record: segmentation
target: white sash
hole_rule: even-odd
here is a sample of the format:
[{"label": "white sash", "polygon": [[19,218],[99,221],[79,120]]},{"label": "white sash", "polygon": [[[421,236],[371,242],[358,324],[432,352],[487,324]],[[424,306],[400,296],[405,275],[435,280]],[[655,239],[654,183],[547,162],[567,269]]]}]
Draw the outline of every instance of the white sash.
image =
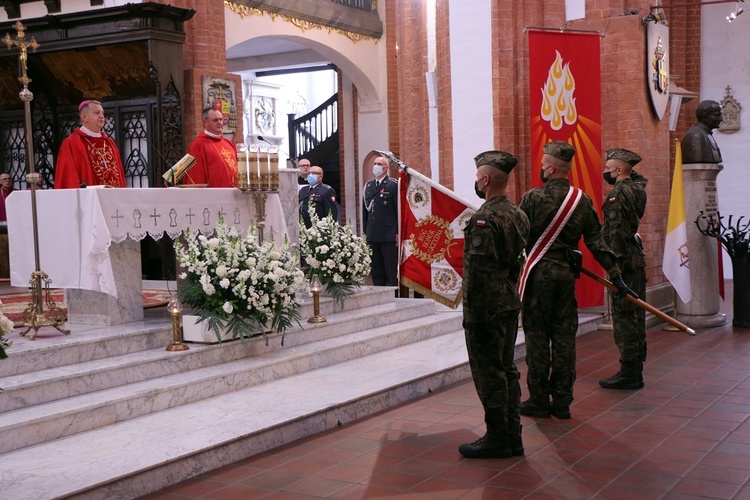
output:
[{"label": "white sash", "polygon": [[526,283],[532,269],[543,257],[557,238],[582,198],[583,190],[570,186],[569,190],[563,202],[551,222],[538,239],[527,257],[519,282],[519,295],[522,301]]}]

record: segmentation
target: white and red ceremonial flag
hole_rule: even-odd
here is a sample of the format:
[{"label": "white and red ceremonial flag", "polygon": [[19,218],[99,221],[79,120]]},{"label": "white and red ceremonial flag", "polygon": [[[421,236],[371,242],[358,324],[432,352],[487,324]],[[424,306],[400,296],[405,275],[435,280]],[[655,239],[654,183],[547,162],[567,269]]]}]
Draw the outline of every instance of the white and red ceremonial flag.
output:
[{"label": "white and red ceremonial flag", "polygon": [[682,301],[686,303],[692,299],[690,270],[688,260],[687,234],[682,165],[681,144],[677,140],[675,151],[675,165],[668,216],[662,268],[664,274],[672,285]]},{"label": "white and red ceremonial flag", "polygon": [[463,251],[464,247],[464,229],[469,220],[478,207],[460,197],[455,193],[410,168],[405,167],[400,174],[401,240],[400,283],[405,286],[439,302],[455,309],[461,301]]}]

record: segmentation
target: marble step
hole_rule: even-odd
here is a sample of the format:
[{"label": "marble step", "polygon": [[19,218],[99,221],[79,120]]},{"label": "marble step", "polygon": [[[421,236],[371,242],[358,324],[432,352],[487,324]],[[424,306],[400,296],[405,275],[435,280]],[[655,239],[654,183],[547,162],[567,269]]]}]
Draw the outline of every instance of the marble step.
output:
[{"label": "marble step", "polygon": [[[13,346],[9,352],[9,357],[0,364],[0,387],[3,387],[3,378],[40,370],[69,365],[130,353],[154,349],[168,345],[172,340],[171,319],[165,308],[144,310],[144,321],[107,327],[82,325],[64,325],[72,330],[71,334],[66,336],[49,327],[41,329],[36,340],[32,341],[27,337],[12,336]],[[323,296],[320,301],[321,314],[326,316],[390,303],[394,301],[394,288],[386,287],[362,287],[356,293],[345,300],[342,307],[334,302],[332,298]],[[300,316],[304,327],[306,319],[313,315],[312,299],[306,295],[301,298]]]},{"label": "marble step", "polygon": [[[125,364],[136,373],[151,371],[149,378],[100,390],[0,413],[0,453],[74,434],[206,398],[284,377],[298,374],[455,331],[461,329],[461,314],[448,310],[427,316],[406,317],[397,322],[355,331],[231,361],[198,367],[186,362],[188,357],[206,352],[224,350],[225,346],[198,346],[182,353],[168,353],[162,349],[137,354],[145,358],[153,358],[135,366],[122,359],[131,355],[110,360],[113,365]],[[81,384],[80,390],[96,385],[97,374],[88,374],[85,364],[80,367],[81,375],[60,381],[60,389],[52,380],[37,386],[37,391],[62,391],[66,385]],[[128,377],[126,371],[118,366],[97,376],[108,383],[117,376]],[[381,309],[401,303],[379,306],[380,313],[374,317],[397,315]],[[237,342],[241,349],[249,344],[264,344],[261,338],[245,342],[244,346]],[[177,373],[165,373],[177,364],[182,368]],[[11,398],[20,402],[17,392],[9,390]],[[289,335],[308,335],[310,331],[299,331]],[[402,309],[406,313],[416,312],[413,307]],[[31,397],[33,389],[24,392]]]},{"label": "marble step", "polygon": [[[188,371],[280,349],[287,349],[315,340],[319,340],[346,333],[399,322],[433,314],[436,304],[427,300],[391,299],[390,303],[330,314],[326,323],[318,324],[304,323],[287,331],[283,348],[278,335],[269,335],[268,346],[261,337],[243,341],[234,341],[212,346],[192,344],[191,350],[177,353],[164,351],[167,340],[155,349],[140,351],[5,377],[1,381],[5,396],[0,399],[0,412],[16,409],[139,381]],[[78,347],[82,349],[90,348],[87,344]]]},{"label": "marble step", "polygon": [[357,419],[469,377],[462,329],[449,333],[369,355],[161,411],[115,424],[3,454],[1,460],[7,465],[0,468],[0,482],[3,486],[3,496],[17,500],[68,497],[100,499],[133,498],[295,440]]}]

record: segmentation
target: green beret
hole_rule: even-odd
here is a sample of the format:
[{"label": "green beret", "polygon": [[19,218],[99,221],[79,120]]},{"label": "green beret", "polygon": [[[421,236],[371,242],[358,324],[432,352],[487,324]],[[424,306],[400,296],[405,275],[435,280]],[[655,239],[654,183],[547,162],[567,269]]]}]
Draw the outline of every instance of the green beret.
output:
[{"label": "green beret", "polygon": [[544,153],[550,155],[567,162],[571,161],[576,151],[574,147],[565,141],[553,141],[544,145]]},{"label": "green beret", "polygon": [[621,148],[611,149],[606,151],[606,159],[617,159],[629,164],[631,166],[635,166],[640,162],[642,158],[636,153],[626,149]]},{"label": "green beret", "polygon": [[506,173],[510,173],[517,164],[517,158],[513,155],[504,151],[491,150],[479,154],[474,159],[477,169],[482,165],[491,165]]}]

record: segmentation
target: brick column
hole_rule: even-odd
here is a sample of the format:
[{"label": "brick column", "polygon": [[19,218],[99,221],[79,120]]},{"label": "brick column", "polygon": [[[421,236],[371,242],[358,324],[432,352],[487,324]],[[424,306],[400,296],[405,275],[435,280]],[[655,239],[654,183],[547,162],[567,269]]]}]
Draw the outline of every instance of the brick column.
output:
[{"label": "brick column", "polygon": [[235,143],[242,137],[242,98],[241,77],[226,73],[225,9],[223,2],[214,0],[154,0],[159,3],[168,4],[187,9],[193,9],[197,12],[192,19],[185,23],[186,41],[183,46],[184,88],[183,102],[184,108],[184,128],[186,148],[202,129],[201,112],[204,106],[201,96],[201,79],[204,75],[236,80],[237,85],[236,106],[237,106],[238,128]]}]

